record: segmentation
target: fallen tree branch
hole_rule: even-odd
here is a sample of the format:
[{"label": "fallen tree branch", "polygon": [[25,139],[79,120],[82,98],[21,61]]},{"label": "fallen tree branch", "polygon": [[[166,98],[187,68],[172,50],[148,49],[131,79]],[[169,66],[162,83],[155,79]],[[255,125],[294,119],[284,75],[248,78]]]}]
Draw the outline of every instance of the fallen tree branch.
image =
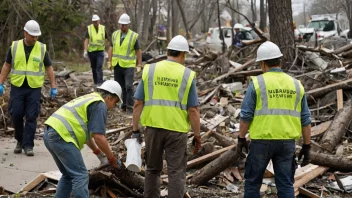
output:
[{"label": "fallen tree branch", "polygon": [[326,154],[313,152],[310,152],[311,163],[322,166],[330,167],[330,168],[335,170],[338,171],[347,172],[351,172],[352,170],[352,160],[346,158],[346,156],[339,156]]}]

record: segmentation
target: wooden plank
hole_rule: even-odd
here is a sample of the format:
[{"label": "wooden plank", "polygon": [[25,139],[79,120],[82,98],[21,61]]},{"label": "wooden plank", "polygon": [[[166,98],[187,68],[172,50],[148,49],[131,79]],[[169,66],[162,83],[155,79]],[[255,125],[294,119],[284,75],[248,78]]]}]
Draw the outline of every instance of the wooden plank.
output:
[{"label": "wooden plank", "polygon": [[223,153],[229,150],[234,147],[236,146],[234,145],[232,145],[213,152],[208,154],[195,159],[187,162],[187,168],[191,168],[195,166],[205,162],[210,161],[218,157]]},{"label": "wooden plank", "polygon": [[332,121],[330,120],[331,121],[327,121],[320,124],[311,128],[311,137],[314,137],[319,135],[325,132],[329,127]]},{"label": "wooden plank", "polygon": [[322,87],[316,89],[310,90],[306,92],[307,100],[311,100],[311,97],[313,97],[317,98],[325,95],[328,93],[335,91],[339,89],[344,89],[351,88],[352,86],[352,79],[349,79],[347,80],[332,84]]},{"label": "wooden plank", "polygon": [[132,124],[131,126],[122,127],[115,129],[111,129],[106,132],[106,135],[114,134],[121,131],[126,130],[130,130],[132,128]]},{"label": "wooden plank", "polygon": [[46,179],[46,178],[43,174],[39,174],[36,178],[29,182],[26,186],[21,189],[19,193],[25,192],[29,192],[31,190],[36,186]]},{"label": "wooden plank", "polygon": [[339,110],[343,108],[343,91],[342,89],[338,89],[336,92],[337,96],[337,109]]},{"label": "wooden plank", "polygon": [[295,181],[294,186],[295,190],[307,183],[313,179],[324,173],[325,171],[329,169],[328,167],[320,166],[307,173],[302,177],[299,179]]},{"label": "wooden plank", "polygon": [[302,187],[301,186],[298,190],[300,194],[304,195],[310,198],[319,198],[321,197],[312,192]]},{"label": "wooden plank", "polygon": [[222,84],[219,85],[210,93],[201,101],[200,100],[200,105],[204,104],[204,103],[210,99],[219,89],[221,85]]},{"label": "wooden plank", "polygon": [[107,193],[113,198],[118,198],[108,187],[107,189]]},{"label": "wooden plank", "polygon": [[255,63],[255,59],[249,59],[248,61],[239,67],[229,71],[229,72],[218,77],[212,80],[215,82],[223,79],[224,78],[225,78],[232,74],[242,70],[246,68],[254,63]]},{"label": "wooden plank", "polygon": [[319,166],[313,164],[309,164],[305,166],[300,168],[296,169],[294,179],[297,180],[301,179],[302,177],[311,171],[319,167]]}]

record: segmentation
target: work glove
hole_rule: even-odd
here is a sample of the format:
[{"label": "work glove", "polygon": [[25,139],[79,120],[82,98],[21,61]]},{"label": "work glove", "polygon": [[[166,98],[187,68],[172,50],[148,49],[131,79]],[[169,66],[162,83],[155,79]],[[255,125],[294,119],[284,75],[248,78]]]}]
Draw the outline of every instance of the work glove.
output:
[{"label": "work glove", "polygon": [[301,164],[302,167],[308,165],[310,162],[310,148],[311,148],[310,144],[303,144],[302,148],[299,153],[298,159],[299,161],[302,157],[303,156],[304,156],[303,160]]},{"label": "work glove", "polygon": [[117,160],[114,156],[108,159],[108,160],[111,166],[116,170],[121,169],[121,167],[122,165],[120,160]]},{"label": "work glove", "polygon": [[107,62],[107,66],[109,70],[112,70],[112,66],[111,62]]},{"label": "work glove", "polygon": [[88,58],[88,54],[86,50],[84,50],[83,57],[87,59]]},{"label": "work glove", "polygon": [[4,91],[4,87],[3,84],[0,84],[0,96],[2,96]]},{"label": "work glove", "polygon": [[141,71],[143,67],[140,63],[138,66],[137,64],[137,73]]},{"label": "work glove", "polygon": [[246,138],[240,138],[240,136],[238,136],[238,142],[236,152],[238,152],[238,155],[239,153],[241,157],[245,157],[244,153],[242,151],[244,147],[245,150],[247,154],[249,150],[248,142],[247,144]]},{"label": "work glove", "polygon": [[143,139],[142,139],[140,130],[135,130],[137,131],[132,131],[131,139],[132,137],[132,139],[135,138],[137,139],[137,142],[141,144],[143,141]]},{"label": "work glove", "polygon": [[57,88],[51,88],[50,97],[53,99],[55,99],[57,95]]},{"label": "work glove", "polygon": [[97,149],[97,150],[93,152],[97,157],[99,159],[100,163],[100,165],[108,164],[109,162],[107,158],[103,152],[102,153],[100,149]]},{"label": "work glove", "polygon": [[194,136],[192,141],[192,145],[195,147],[194,150],[193,154],[197,154],[199,151],[201,147],[201,140],[200,136]]}]

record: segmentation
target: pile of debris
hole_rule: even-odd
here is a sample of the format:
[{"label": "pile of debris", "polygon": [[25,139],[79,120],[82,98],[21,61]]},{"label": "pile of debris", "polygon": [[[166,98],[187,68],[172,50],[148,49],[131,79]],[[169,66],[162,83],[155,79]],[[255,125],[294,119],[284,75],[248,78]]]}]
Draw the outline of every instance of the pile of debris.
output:
[{"label": "pile of debris", "polygon": [[[197,84],[201,115],[202,147],[199,153],[193,155],[192,137],[193,133],[189,132],[189,159],[187,165],[187,192],[185,197],[243,197],[244,167],[245,159],[238,155],[235,151],[239,129],[239,114],[245,91],[249,83],[249,77],[263,73],[255,63],[255,51],[263,40],[259,40],[249,43],[243,48],[232,47],[225,53],[212,52],[205,44],[201,46],[194,42],[194,47],[186,61],[186,66],[197,72]],[[351,72],[352,62],[352,43],[330,40],[312,49],[306,45],[296,45],[296,59],[284,71],[301,81],[305,89],[312,118],[311,164],[296,170],[294,187],[296,195],[300,194],[310,197],[346,196],[352,189],[352,176],[348,173],[352,171],[352,148],[350,138],[352,134],[352,126],[351,122],[352,114],[352,81],[349,77]],[[91,194],[104,197],[112,197],[125,196],[142,197],[143,193],[145,169],[143,165],[140,173],[129,172],[122,163],[122,169],[116,172],[106,165],[90,170],[90,179],[89,186]],[[43,88],[43,96],[42,111],[39,123],[39,133],[42,133],[42,121],[60,106],[71,99],[92,91],[91,73],[77,74],[64,70],[57,74],[59,89],[58,99],[54,101],[48,100],[49,87]],[[131,118],[116,110],[109,113],[107,138],[116,156],[124,162],[126,158],[126,149],[123,141],[131,137]],[[269,196],[275,196],[277,192],[275,185],[273,168],[270,162],[262,182],[261,193]],[[167,196],[167,167],[165,162],[161,177],[162,196]],[[6,111],[6,102],[9,96],[5,96],[1,105],[4,128],[10,126]],[[43,185],[39,188],[26,189],[27,194],[44,192],[53,185]],[[165,54],[151,59],[146,63],[150,63],[165,59]],[[135,86],[141,78],[141,71],[135,75]],[[109,71],[103,71],[106,79],[113,74]],[[298,152],[303,140],[298,140],[297,146]]]}]

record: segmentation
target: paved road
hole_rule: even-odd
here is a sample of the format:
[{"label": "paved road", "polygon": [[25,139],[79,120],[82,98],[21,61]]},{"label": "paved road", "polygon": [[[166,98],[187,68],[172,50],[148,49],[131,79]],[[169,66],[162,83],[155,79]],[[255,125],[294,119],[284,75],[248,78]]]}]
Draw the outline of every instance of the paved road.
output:
[{"label": "paved road", "polygon": [[[0,140],[0,186],[2,186],[7,190],[13,192],[17,192],[21,190],[25,185],[31,181],[41,173],[56,170],[58,170],[56,165],[52,157],[49,152],[46,148],[44,144],[43,140],[35,140],[35,145],[34,149],[35,157],[27,157],[22,151],[22,154],[14,154],[13,151],[16,145],[16,139],[2,138]],[[90,169],[99,165],[100,162],[88,147],[86,147],[82,150],[82,154],[87,168]]]}]

